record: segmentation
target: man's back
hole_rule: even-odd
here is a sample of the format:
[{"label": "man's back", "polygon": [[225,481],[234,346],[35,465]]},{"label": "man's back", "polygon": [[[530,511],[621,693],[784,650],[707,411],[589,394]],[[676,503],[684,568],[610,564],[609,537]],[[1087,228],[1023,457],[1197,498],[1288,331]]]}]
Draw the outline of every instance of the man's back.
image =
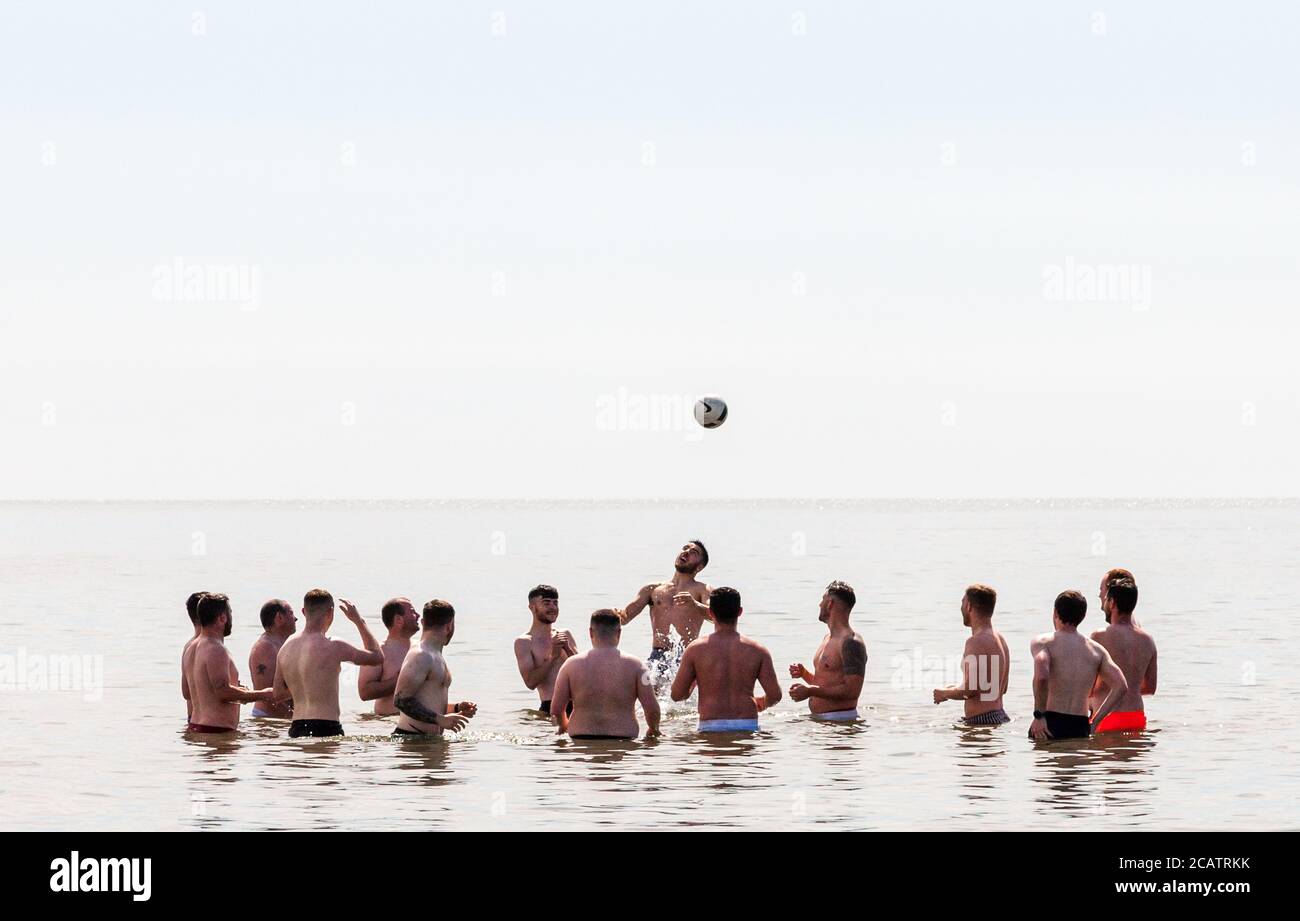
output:
[{"label": "man's back", "polygon": [[322,633],[306,633],[287,639],[281,648],[277,661],[277,671],[290,691],[294,704],[293,714],[296,720],[339,720],[339,687],[340,657],[331,640]]},{"label": "man's back", "polygon": [[[736,632],[714,632],[693,642],[687,650],[698,688],[699,718],[703,720],[756,718],[758,711],[754,698],[754,688],[764,670],[772,670],[770,656],[763,646]],[[687,664],[684,656],[683,667]]]},{"label": "man's back", "polygon": [[1059,631],[1038,645],[1049,657],[1049,671],[1047,710],[1068,714],[1086,715],[1088,696],[1097,679],[1104,656],[1103,650],[1094,642],[1074,631]]},{"label": "man's back", "polygon": [[[1156,653],[1156,647],[1153,639],[1147,632],[1133,624],[1112,623],[1104,629],[1094,632],[1092,639],[1105,648],[1124,675],[1129,687],[1114,708],[1118,711],[1144,711],[1142,694],[1146,678]],[[1095,708],[1105,696],[1105,690],[1098,684],[1094,686],[1089,702]]]},{"label": "man's back", "polygon": [[604,735],[634,737],[640,732],[635,713],[635,704],[639,694],[645,667],[641,660],[622,653],[615,647],[597,647],[572,657],[563,666],[573,710],[568,722],[568,730],[571,735]]}]

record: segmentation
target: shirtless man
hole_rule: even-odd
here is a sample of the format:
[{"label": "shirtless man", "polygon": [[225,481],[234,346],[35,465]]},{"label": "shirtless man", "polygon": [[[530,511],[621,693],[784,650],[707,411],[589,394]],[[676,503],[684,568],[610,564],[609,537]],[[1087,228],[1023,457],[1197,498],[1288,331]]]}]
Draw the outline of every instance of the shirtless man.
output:
[{"label": "shirtless man", "polygon": [[1009,649],[1005,640],[993,627],[991,622],[996,602],[996,591],[988,586],[974,583],[965,590],[960,607],[963,625],[970,628],[971,636],[967,639],[963,650],[961,682],[951,687],[934,689],[933,698],[935,705],[947,700],[962,700],[964,704],[963,723],[968,726],[996,726],[1011,721],[1004,709],[1003,700],[1009,681]]},{"label": "shirtless man", "polygon": [[640,733],[634,705],[639,699],[646,717],[648,739],[659,735],[660,709],[645,665],[639,658],[619,652],[622,621],[617,610],[602,609],[592,613],[589,633],[593,648],[565,660],[559,668],[552,700],[559,734],[568,733],[572,739],[635,739]]},{"label": "shirtless man", "polygon": [[339,603],[347,619],[356,625],[365,649],[358,649],[343,641],[327,637],[334,615],[334,598],[324,589],[313,589],[306,594],[302,611],[305,620],[304,631],[284,641],[277,658],[275,680],[276,700],[293,699],[294,717],[289,730],[289,738],[342,736],[344,732],[340,723],[339,686],[340,665],[345,661],[361,666],[379,666],[383,664],[383,654],[356,607],[347,599],[340,599]]},{"label": "shirtless man", "polygon": [[528,593],[528,606],[532,616],[532,624],[529,631],[514,640],[514,652],[520,674],[526,687],[538,693],[541,712],[549,715],[558,671],[567,658],[577,654],[576,643],[569,631],[553,631],[553,625],[558,619],[558,591],[552,586],[539,584]]},{"label": "shirtless man", "polygon": [[[1127,689],[1111,713],[1097,725],[1096,732],[1123,731],[1141,731],[1147,727],[1142,696],[1156,693],[1157,681],[1157,651],[1153,638],[1132,620],[1138,597],[1138,590],[1134,581],[1125,577],[1109,582],[1104,595],[1108,627],[1092,633],[1092,639],[1105,648],[1125,676]],[[1105,695],[1105,688],[1100,681],[1093,686],[1088,705],[1094,712],[1099,710]]]},{"label": "shirtless man", "polygon": [[394,716],[398,714],[393,698],[398,676],[403,662],[411,647],[411,639],[419,630],[419,615],[410,600],[404,597],[389,599],[381,610],[381,618],[389,633],[382,645],[384,660],[382,666],[365,666],[360,669],[358,679],[358,690],[361,701],[374,700],[373,712],[380,716]]},{"label": "shirtless man", "polygon": [[455,610],[449,601],[435,599],[425,603],[421,619],[422,633],[419,647],[410,651],[402,664],[397,683],[394,700],[400,714],[394,736],[439,736],[445,731],[461,731],[476,713],[478,707],[472,702],[464,701],[448,705],[449,689],[452,677],[443,655],[443,650],[453,637]]},{"label": "shirtless man", "polygon": [[[278,653],[285,640],[297,630],[297,619],[290,603],[282,599],[275,599],[264,603],[260,613],[260,618],[264,631],[250,651],[249,666],[254,689],[273,688]],[[268,702],[256,704],[251,712],[252,717],[292,718],[292,700]]]},{"label": "shirtless man", "polygon": [[190,648],[199,638],[202,632],[198,617],[198,602],[206,592],[199,591],[191,594],[186,601],[187,613],[193,629],[192,635],[186,642],[182,650],[181,679],[181,687],[183,699],[185,700],[187,713],[187,724],[192,714],[192,703],[188,686],[185,675],[185,667],[186,657]]},{"label": "shirtless man", "polygon": [[[721,587],[710,592],[710,607],[715,628],[711,635],[695,640],[686,649],[671,688],[671,699],[681,702],[687,699],[697,684],[699,688],[699,732],[758,731],[757,713],[779,702],[781,695],[771,656],[766,648],[739,633],[736,625],[742,612],[740,594],[733,588]],[[765,695],[754,697],[755,682],[761,685]]]},{"label": "shirtless man", "polygon": [[860,719],[857,706],[864,679],[867,654],[864,639],[849,625],[849,618],[856,599],[855,591],[846,582],[834,581],[827,588],[819,605],[819,620],[828,625],[829,633],[822,641],[815,655],[814,671],[810,673],[802,663],[791,664],[789,670],[792,678],[804,680],[806,684],[795,683],[790,688],[790,697],[797,702],[807,700],[811,714],[816,719],[834,721],[852,721]]},{"label": "shirtless man", "polygon": [[[1034,666],[1034,719],[1029,728],[1029,736],[1036,741],[1088,737],[1107,716],[1127,691],[1127,681],[1104,647],[1078,633],[1077,628],[1086,615],[1087,602],[1078,591],[1065,591],[1056,598],[1053,617],[1055,633],[1038,636],[1031,644]],[[1108,693],[1090,719],[1088,715],[1088,697],[1099,678],[1108,688]]]},{"label": "shirtless man", "polygon": [[231,609],[227,595],[206,593],[199,600],[197,610],[201,634],[185,650],[182,669],[183,694],[193,704],[187,731],[194,733],[225,733],[234,731],[238,726],[240,704],[272,700],[272,689],[252,690],[240,685],[236,666],[224,644],[224,638],[232,632]]},{"label": "shirtless man", "polygon": [[651,583],[642,587],[637,596],[623,611],[623,624],[628,623],[649,605],[651,609],[652,650],[646,662],[657,685],[662,682],[674,664],[669,657],[672,644],[670,629],[676,630],[683,648],[697,638],[704,621],[711,618],[709,605],[710,587],[695,578],[709,562],[708,551],[700,540],[692,540],[685,544],[676,558],[674,575],[667,582]]}]

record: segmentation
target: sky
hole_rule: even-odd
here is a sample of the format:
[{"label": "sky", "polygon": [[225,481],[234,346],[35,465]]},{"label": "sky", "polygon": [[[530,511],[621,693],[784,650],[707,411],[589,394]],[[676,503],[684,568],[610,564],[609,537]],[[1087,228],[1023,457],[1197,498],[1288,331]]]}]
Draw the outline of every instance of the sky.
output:
[{"label": "sky", "polygon": [[[1300,68],[1293,47],[1300,9],[1285,3],[783,3],[491,3],[241,3],[29,4],[7,8],[0,48],[0,499],[238,499],[1297,496],[1300,317]],[[703,393],[728,400],[727,424],[706,433],[690,419],[690,403]]]}]

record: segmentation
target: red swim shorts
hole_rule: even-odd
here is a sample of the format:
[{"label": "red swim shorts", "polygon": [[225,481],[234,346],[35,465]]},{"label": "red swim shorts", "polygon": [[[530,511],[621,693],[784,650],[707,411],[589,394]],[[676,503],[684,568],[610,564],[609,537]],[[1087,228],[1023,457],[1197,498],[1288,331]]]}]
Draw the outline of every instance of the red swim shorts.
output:
[{"label": "red swim shorts", "polygon": [[1111,712],[1096,729],[1096,733],[1122,731],[1143,731],[1146,727],[1146,719],[1144,711],[1127,711],[1123,712]]}]

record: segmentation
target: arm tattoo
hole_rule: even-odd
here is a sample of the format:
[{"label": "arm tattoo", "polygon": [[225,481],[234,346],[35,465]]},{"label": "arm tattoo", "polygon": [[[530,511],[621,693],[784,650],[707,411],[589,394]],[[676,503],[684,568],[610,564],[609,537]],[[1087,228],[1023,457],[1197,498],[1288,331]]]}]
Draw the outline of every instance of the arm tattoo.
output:
[{"label": "arm tattoo", "polygon": [[865,644],[854,635],[844,640],[842,646],[842,655],[843,671],[846,676],[864,676],[867,659]]},{"label": "arm tattoo", "polygon": [[438,714],[434,711],[428,709],[421,704],[416,698],[408,696],[397,696],[394,701],[394,705],[399,711],[416,720],[425,723],[438,724]]}]

